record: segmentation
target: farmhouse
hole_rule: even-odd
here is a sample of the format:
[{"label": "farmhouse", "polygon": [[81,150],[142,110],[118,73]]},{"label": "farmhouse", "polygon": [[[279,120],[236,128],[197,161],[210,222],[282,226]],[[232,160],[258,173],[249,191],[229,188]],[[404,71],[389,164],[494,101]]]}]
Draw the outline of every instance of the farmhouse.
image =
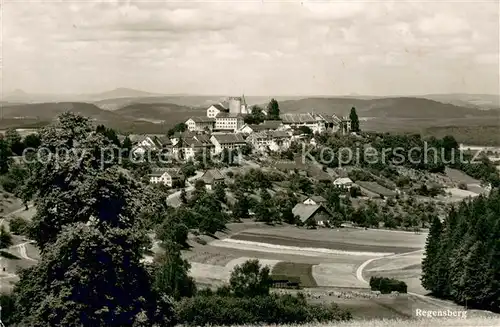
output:
[{"label": "farmhouse", "polygon": [[319,204],[325,205],[327,201],[324,197],[315,195],[315,196],[308,197],[307,199],[303,201],[303,204],[310,205],[321,205]]},{"label": "farmhouse", "polygon": [[219,170],[215,169],[210,169],[206,171],[205,172],[200,179],[205,182],[205,184],[206,188],[210,190],[214,188],[215,186],[219,184],[223,184],[225,179],[221,172]]},{"label": "farmhouse", "polygon": [[149,175],[150,179],[150,183],[158,184],[159,183],[172,187],[178,183],[182,181],[183,177],[179,169],[175,168],[159,168],[161,169],[156,169]]},{"label": "farmhouse", "polygon": [[189,131],[202,132],[208,132],[213,130],[215,126],[215,120],[214,118],[204,117],[192,117],[185,122],[187,126]]},{"label": "farmhouse", "polygon": [[349,190],[352,186],[353,185],[353,181],[349,178],[347,177],[343,177],[345,178],[340,178],[336,179],[333,183],[335,187],[345,190]]},{"label": "farmhouse", "polygon": [[314,220],[316,224],[322,226],[327,225],[328,221],[332,218],[332,215],[323,205],[298,203],[292,210],[293,215],[298,217],[302,224],[308,224],[308,221]]},{"label": "farmhouse", "polygon": [[215,147],[213,152],[216,154],[220,154],[225,149],[232,150],[240,148],[246,144],[245,140],[241,134],[237,134],[231,133],[233,134],[215,134],[211,136],[210,140]]}]

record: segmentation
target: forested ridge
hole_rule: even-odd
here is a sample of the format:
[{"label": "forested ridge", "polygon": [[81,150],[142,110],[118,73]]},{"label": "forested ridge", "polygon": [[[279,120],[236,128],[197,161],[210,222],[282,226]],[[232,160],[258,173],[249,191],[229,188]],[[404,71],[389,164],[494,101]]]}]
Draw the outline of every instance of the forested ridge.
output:
[{"label": "forested ridge", "polygon": [[463,202],[457,207],[452,209],[442,223],[437,217],[433,219],[430,229],[425,250],[426,255],[422,263],[422,285],[436,296],[452,300],[468,307],[500,312],[500,194],[499,190],[494,190],[488,197],[480,196],[473,200]]}]

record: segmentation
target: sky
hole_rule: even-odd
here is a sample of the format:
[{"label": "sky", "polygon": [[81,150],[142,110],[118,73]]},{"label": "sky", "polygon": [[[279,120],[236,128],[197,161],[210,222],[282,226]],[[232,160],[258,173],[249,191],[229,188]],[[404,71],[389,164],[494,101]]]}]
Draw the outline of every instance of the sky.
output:
[{"label": "sky", "polygon": [[2,89],[5,94],[19,88],[28,93],[95,93],[123,87],[166,94],[269,95],[405,95],[439,93],[499,93],[499,1],[392,1],[386,0],[366,1],[222,1],[42,1],[2,0]]}]

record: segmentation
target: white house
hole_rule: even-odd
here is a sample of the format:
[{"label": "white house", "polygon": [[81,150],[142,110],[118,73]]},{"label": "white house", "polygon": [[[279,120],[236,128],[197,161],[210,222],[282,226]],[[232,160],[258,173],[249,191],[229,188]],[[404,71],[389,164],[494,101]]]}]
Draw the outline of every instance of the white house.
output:
[{"label": "white house", "polygon": [[207,117],[210,118],[214,118],[220,113],[229,113],[229,109],[224,107],[222,104],[213,104],[215,105],[211,105],[207,110]]},{"label": "white house", "polygon": [[182,180],[182,175],[180,171],[180,169],[172,168],[159,168],[161,169],[156,169],[149,175],[150,179],[150,183],[158,184],[159,183],[163,184],[167,186],[172,187],[176,181],[178,181]]},{"label": "white house", "polygon": [[162,149],[163,145],[161,141],[156,137],[152,136],[140,135],[130,135],[129,138],[132,142],[133,145],[132,152],[135,155],[142,155],[149,150],[150,151],[157,151]]},{"label": "white house", "polygon": [[220,154],[225,149],[231,150],[238,149],[245,145],[246,145],[246,141],[241,134],[232,133],[230,134],[215,134],[211,136],[210,140],[215,147],[214,152],[216,154]]},{"label": "white house", "polygon": [[350,129],[350,121],[346,120],[346,118],[340,119],[335,115],[331,115],[311,113],[301,113],[293,114],[290,113],[286,114],[281,114],[280,117],[282,120],[283,124],[292,128],[298,128],[302,126],[307,127],[311,129],[313,133],[319,133],[327,131],[336,132],[342,129],[342,131],[346,130],[348,132]]},{"label": "white house", "polygon": [[250,134],[247,139],[247,143],[251,144],[256,150],[261,151],[269,150],[274,151],[280,151],[288,149],[291,143],[291,138],[289,134],[283,131],[263,131],[256,133]]},{"label": "white house", "polygon": [[274,121],[264,121],[263,123],[259,124],[245,124],[237,131],[238,133],[249,134],[266,131],[282,130],[280,129],[284,126],[280,120],[276,120]]},{"label": "white house", "polygon": [[335,187],[343,189],[348,190],[352,187],[353,183],[353,182],[350,178],[346,177],[344,178],[337,178],[333,183]]},{"label": "white house", "polygon": [[187,126],[189,131],[194,132],[198,132],[211,131],[214,129],[215,125],[215,120],[214,118],[202,117],[190,117],[185,123]]},{"label": "white house", "polygon": [[321,205],[319,204],[325,205],[327,201],[324,197],[320,196],[312,196],[310,197],[309,197],[303,201],[303,204],[312,205]]},{"label": "white house", "polygon": [[224,113],[219,113],[215,118],[215,130],[223,130],[227,131],[236,132],[242,127],[244,123],[243,116],[242,114]]},{"label": "white house", "polygon": [[176,159],[188,161],[194,159],[198,152],[204,152],[209,155],[214,153],[214,146],[211,141],[200,136],[196,136],[194,137],[182,138],[174,145],[172,149],[172,153]]}]

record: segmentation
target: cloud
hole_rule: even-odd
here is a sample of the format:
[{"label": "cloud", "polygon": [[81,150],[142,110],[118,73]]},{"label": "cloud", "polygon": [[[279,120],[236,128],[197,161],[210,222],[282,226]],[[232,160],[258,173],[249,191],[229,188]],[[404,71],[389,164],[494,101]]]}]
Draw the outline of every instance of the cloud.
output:
[{"label": "cloud", "polygon": [[[186,93],[226,93],[243,90],[247,93],[298,93],[309,92],[317,94],[340,93],[431,93],[443,83],[453,92],[473,90],[476,79],[498,80],[498,73],[491,69],[497,62],[493,57],[498,51],[498,9],[494,4],[477,3],[394,1],[373,2],[319,1],[273,2],[261,1],[230,2],[226,1],[208,2],[191,1],[175,2],[125,1],[51,3],[4,3],[3,23],[4,87],[8,89],[20,88],[30,90],[91,92],[116,87],[136,87],[157,92]],[[460,71],[467,83],[467,90],[452,80],[453,71]],[[490,91],[499,85],[482,83],[478,88],[488,85]],[[461,68],[465,63],[471,68],[466,71]],[[444,83],[443,76],[451,79]],[[232,80],[223,78],[226,73]]]},{"label": "cloud", "polygon": [[424,18],[419,22],[418,27],[423,33],[433,35],[453,35],[465,33],[471,30],[468,22],[463,19],[459,17],[443,13],[438,13],[432,17],[428,17]]}]

